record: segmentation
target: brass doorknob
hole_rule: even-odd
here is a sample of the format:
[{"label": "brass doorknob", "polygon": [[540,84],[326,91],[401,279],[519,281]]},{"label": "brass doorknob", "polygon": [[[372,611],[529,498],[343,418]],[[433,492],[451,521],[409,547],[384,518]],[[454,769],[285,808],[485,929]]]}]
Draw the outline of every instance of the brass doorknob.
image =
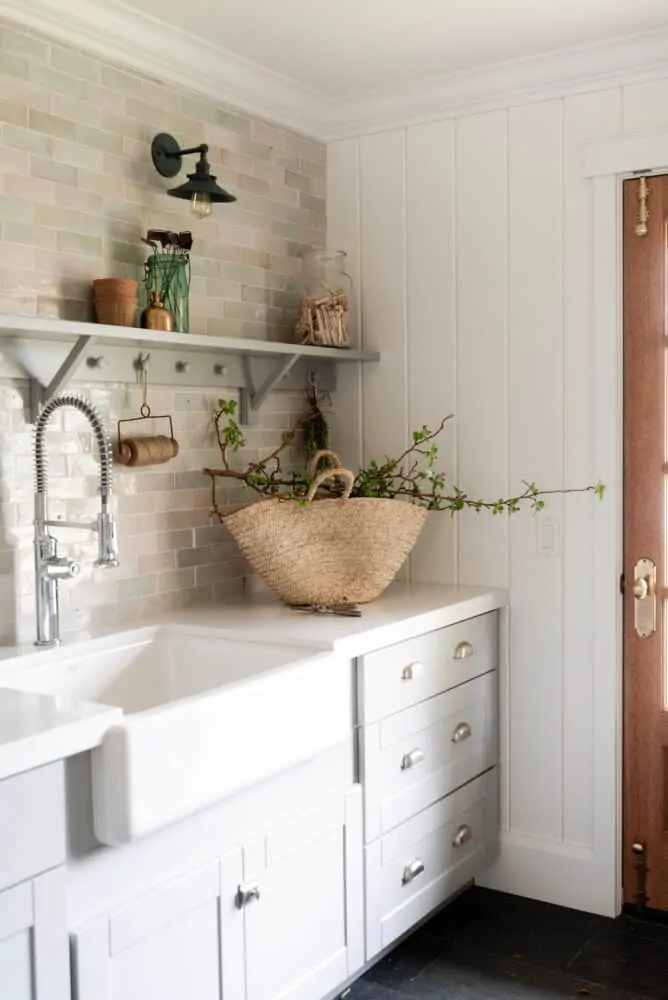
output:
[{"label": "brass doorknob", "polygon": [[648,577],[642,577],[634,580],[633,587],[633,594],[636,599],[641,600],[649,596],[650,590],[650,583]]}]

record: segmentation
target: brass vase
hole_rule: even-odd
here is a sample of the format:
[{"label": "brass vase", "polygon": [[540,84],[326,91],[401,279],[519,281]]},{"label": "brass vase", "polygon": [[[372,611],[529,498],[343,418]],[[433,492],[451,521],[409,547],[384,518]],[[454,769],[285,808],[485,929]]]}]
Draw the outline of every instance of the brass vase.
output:
[{"label": "brass vase", "polygon": [[141,327],[145,329],[169,332],[174,331],[174,318],[170,310],[163,305],[160,293],[156,287],[152,294],[152,300],[150,305],[144,309],[141,315]]}]

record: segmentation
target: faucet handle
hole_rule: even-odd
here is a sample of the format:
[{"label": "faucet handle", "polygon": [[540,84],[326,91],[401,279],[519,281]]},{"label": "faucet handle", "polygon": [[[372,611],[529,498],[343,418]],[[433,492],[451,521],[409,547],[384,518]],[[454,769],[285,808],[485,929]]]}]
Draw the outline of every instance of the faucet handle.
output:
[{"label": "faucet handle", "polygon": [[98,557],[94,565],[109,568],[119,566],[117,537],[115,524],[112,517],[108,512],[104,511],[97,515],[98,549]]},{"label": "faucet handle", "polygon": [[68,558],[60,557],[50,557],[44,564],[44,576],[55,580],[72,578],[78,576],[81,571],[81,564],[77,561]]}]

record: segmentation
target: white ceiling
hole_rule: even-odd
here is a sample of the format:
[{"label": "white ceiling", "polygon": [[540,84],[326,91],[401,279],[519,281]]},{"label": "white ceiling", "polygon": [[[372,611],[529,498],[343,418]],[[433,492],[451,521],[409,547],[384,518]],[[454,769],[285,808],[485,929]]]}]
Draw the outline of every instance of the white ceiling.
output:
[{"label": "white ceiling", "polygon": [[329,98],[343,99],[438,76],[459,73],[570,47],[590,44],[668,26],[668,0],[125,0],[114,5],[133,9],[207,41]]}]

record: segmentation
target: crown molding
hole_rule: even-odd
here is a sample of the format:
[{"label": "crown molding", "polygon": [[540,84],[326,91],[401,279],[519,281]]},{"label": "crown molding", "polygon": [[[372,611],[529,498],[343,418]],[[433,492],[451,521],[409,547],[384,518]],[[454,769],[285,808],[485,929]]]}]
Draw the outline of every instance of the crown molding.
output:
[{"label": "crown molding", "polygon": [[320,97],[298,83],[242,58],[222,48],[116,2],[105,0],[0,0],[0,17],[51,37],[167,83],[177,84],[219,102],[313,137],[322,138],[326,110]]},{"label": "crown molding", "polygon": [[668,28],[658,31],[559,51],[463,73],[442,76],[329,104],[327,120],[327,138],[331,140],[501,108],[668,76]]},{"label": "crown molding", "polygon": [[322,141],[332,140],[526,103],[668,77],[668,29],[555,52],[457,74],[447,75],[337,101],[304,87],[296,81],[244,59],[220,47],[129,8],[117,0],[0,0],[1,17],[165,82],[179,85],[217,101]]}]

